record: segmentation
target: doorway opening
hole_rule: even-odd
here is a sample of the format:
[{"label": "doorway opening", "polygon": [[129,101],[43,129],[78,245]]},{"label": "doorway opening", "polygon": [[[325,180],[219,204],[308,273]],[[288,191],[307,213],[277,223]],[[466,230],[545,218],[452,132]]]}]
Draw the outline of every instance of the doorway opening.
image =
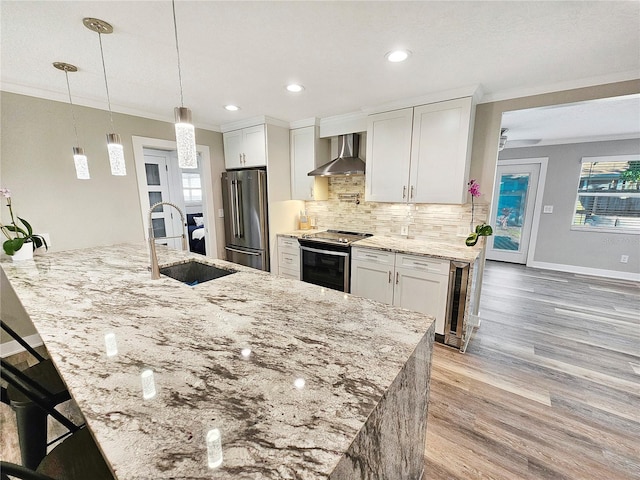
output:
[{"label": "doorway opening", "polygon": [[[198,169],[180,169],[178,165],[175,142],[141,137],[133,137],[134,150],[140,202],[140,207],[146,240],[149,236],[149,226],[153,228],[154,238],[178,237],[184,233],[187,237],[187,244],[191,252],[215,257],[217,252],[212,185],[207,179],[211,177],[211,168],[208,146],[198,146]],[[178,206],[185,216],[185,225],[181,221],[180,216],[172,207],[160,206],[155,208],[151,215],[151,226],[149,222],[149,210],[151,205],[165,200]],[[167,238],[157,241],[172,248],[182,249],[181,238]]]}]

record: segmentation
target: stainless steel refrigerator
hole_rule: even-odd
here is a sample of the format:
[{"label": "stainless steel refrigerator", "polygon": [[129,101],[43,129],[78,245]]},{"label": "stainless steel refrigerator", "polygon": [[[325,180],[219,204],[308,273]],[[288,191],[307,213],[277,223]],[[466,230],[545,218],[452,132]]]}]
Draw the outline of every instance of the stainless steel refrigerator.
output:
[{"label": "stainless steel refrigerator", "polygon": [[222,174],[222,189],[225,225],[226,250],[226,259],[232,262],[262,270],[269,271],[269,242],[267,208],[267,194],[266,171],[258,169],[227,171]]}]

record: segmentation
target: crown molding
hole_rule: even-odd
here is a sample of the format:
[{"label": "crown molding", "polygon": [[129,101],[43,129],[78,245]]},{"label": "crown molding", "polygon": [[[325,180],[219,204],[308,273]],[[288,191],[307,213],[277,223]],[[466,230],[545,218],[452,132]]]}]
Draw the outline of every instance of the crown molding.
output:
[{"label": "crown molding", "polygon": [[[508,140],[505,146],[505,149],[511,149],[532,148],[549,146],[570,144],[589,143],[609,141],[632,140],[640,140],[640,135],[637,133],[632,133],[630,134],[618,134],[594,136],[553,139],[550,139],[546,141],[542,141],[534,145],[520,145],[510,146]],[[515,138],[512,142],[519,142]]]},{"label": "crown molding", "polygon": [[554,83],[535,87],[505,90],[506,91],[485,94],[477,103],[490,103],[513,99],[553,93],[581,88],[590,87],[633,80],[639,80],[638,71],[627,71],[571,81]]},{"label": "crown molding", "polygon": [[312,126],[319,126],[320,124],[320,118],[315,117],[311,117],[311,118],[304,119],[290,122],[289,124],[289,128],[292,129],[302,128]]},{"label": "crown molding", "polygon": [[221,132],[224,133],[263,124],[268,124],[283,127],[289,129],[289,123],[275,118],[264,115],[259,116],[253,117],[229,123],[224,124],[220,126]]},{"label": "crown molding", "polygon": [[368,115],[406,108],[462,98],[467,97],[473,97],[474,103],[479,101],[483,95],[483,88],[479,85],[472,85],[444,91],[436,92],[421,96],[409,98],[401,99],[383,104],[372,106],[362,107],[362,111]]},{"label": "crown molding", "polygon": [[[10,93],[33,97],[45,100],[53,101],[68,104],[68,95],[48,90],[15,84],[8,82],[3,82],[0,86],[0,91]],[[159,115],[145,110],[132,108],[112,103],[111,108],[114,113],[127,115],[174,124],[175,120],[173,109],[165,115]],[[105,100],[90,97],[78,96],[74,95],[73,100],[74,106],[78,106],[96,109],[108,112],[108,108],[105,108]],[[221,132],[219,125],[209,124],[201,122],[193,122],[196,128],[217,132]]]}]

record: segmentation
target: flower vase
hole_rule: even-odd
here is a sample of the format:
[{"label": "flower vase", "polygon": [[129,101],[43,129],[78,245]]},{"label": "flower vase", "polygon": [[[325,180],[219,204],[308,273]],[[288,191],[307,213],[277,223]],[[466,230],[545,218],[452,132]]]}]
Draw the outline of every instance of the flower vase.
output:
[{"label": "flower vase", "polygon": [[11,256],[13,262],[19,262],[27,260],[33,260],[33,249],[31,243],[26,243],[18,250]]}]

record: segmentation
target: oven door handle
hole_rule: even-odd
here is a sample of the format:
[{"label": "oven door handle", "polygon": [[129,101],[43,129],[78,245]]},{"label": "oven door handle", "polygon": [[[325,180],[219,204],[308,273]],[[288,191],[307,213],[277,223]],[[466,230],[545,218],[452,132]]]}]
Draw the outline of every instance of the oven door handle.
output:
[{"label": "oven door handle", "polygon": [[350,256],[348,252],[341,252],[326,250],[317,249],[305,246],[301,246],[300,249],[306,251],[334,256],[339,256],[346,257]]}]

